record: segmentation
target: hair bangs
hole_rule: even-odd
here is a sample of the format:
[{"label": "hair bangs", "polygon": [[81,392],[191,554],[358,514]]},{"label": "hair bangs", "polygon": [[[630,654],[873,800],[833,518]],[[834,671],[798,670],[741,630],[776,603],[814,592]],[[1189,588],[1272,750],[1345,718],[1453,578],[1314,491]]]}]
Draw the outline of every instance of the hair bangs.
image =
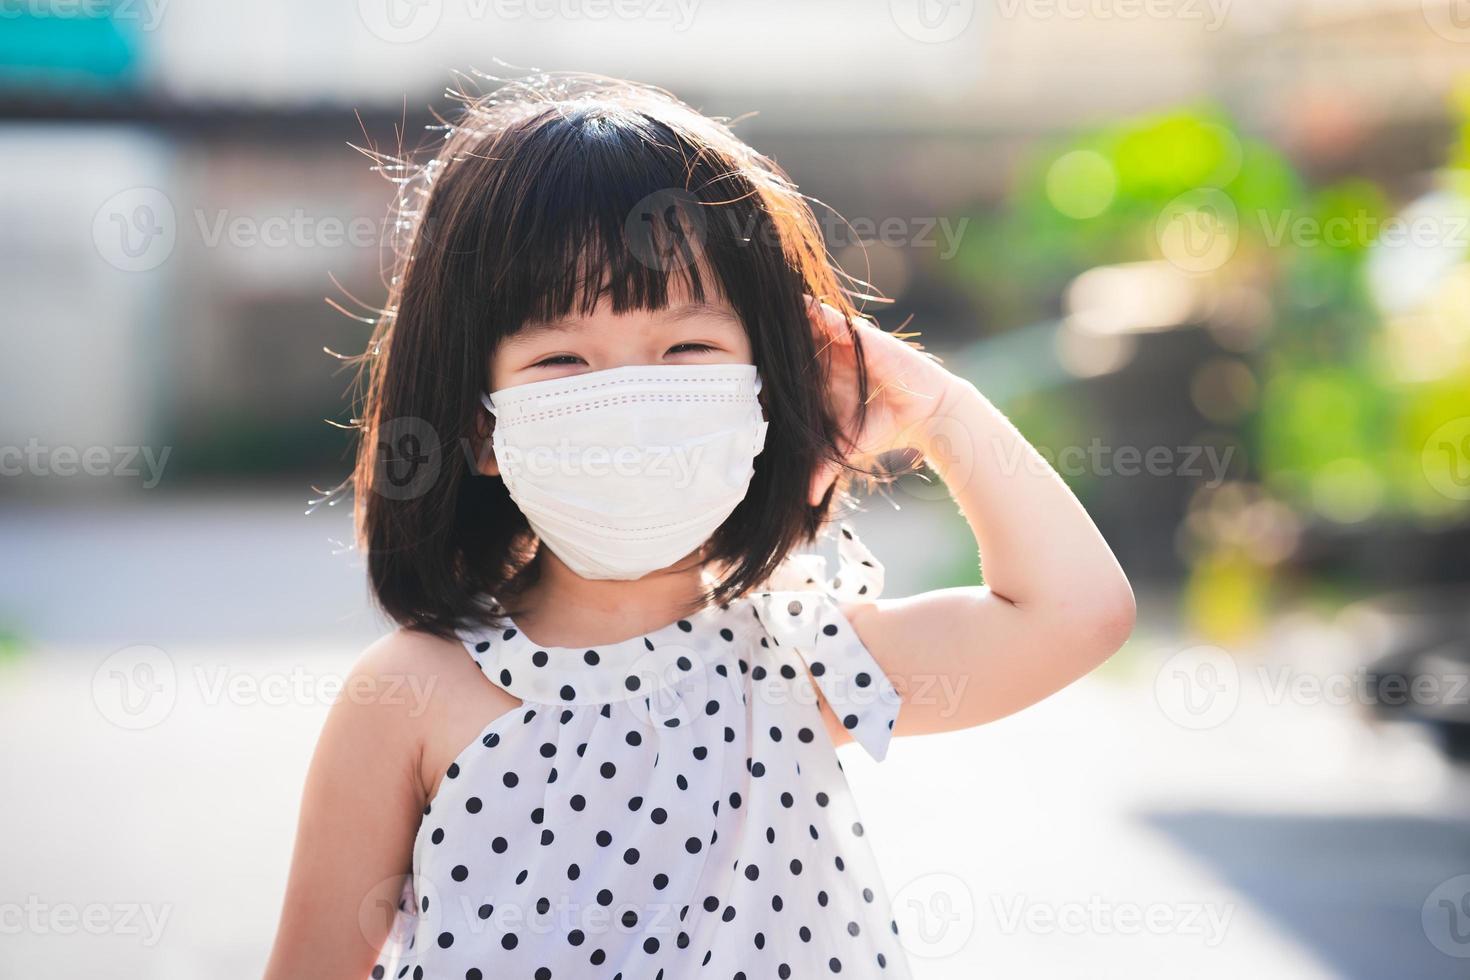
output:
[{"label": "hair bangs", "polygon": [[479,277],[495,300],[491,328],[500,340],[531,324],[589,315],[605,297],[615,313],[666,308],[675,294],[698,302],[737,295],[754,285],[781,249],[778,235],[757,233],[769,223],[764,196],[729,152],[632,107],[591,103],[546,112],[522,121],[513,152],[499,157],[500,179],[484,209],[486,225],[497,230],[499,241],[476,251],[485,258]]},{"label": "hair bangs", "polygon": [[[814,506],[808,500],[812,474],[831,461],[852,472],[827,390],[825,359],[814,338],[809,304],[814,298],[844,312],[858,363],[856,425],[860,430],[868,388],[851,296],[843,287],[808,203],[777,164],[736,138],[722,120],[707,117],[661,90],[597,76],[540,74],[470,97],[433,158],[422,165],[392,160],[385,169],[399,185],[399,226],[409,238],[396,252],[389,299],[364,356],[363,420],[354,480],[359,538],[366,550],[373,591],[381,607],[400,623],[441,634],[486,616],[485,597],[511,601],[536,579],[539,542],[499,478],[480,474],[460,446],[482,447],[486,436],[480,398],[500,342],[528,326],[590,315],[606,299],[615,313],[662,310],[678,299],[729,304],[744,326],[764,385],[760,398],[771,425],[747,495],[709,541],[709,559],[724,570],[707,599],[724,602],[758,585],[827,519],[838,489]],[[428,447],[428,460],[407,483],[393,466],[399,444]]]}]

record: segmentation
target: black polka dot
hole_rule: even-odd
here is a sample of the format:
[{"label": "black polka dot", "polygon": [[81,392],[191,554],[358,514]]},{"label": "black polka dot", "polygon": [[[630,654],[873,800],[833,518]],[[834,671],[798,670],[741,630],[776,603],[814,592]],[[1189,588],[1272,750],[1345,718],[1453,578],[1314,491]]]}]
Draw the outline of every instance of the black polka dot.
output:
[{"label": "black polka dot", "polygon": [[[595,714],[573,703],[548,709],[533,697],[513,715],[521,724],[494,722],[479,740],[495,753],[461,755],[443,771],[469,816],[424,812],[427,837],[436,848],[429,872],[444,899],[491,921],[494,908],[484,896],[512,893],[536,912],[537,939],[526,942],[530,962],[512,970],[522,980],[576,977],[609,963],[632,979],[631,962],[647,962],[650,980],[664,980],[664,959],[702,935],[708,945],[686,955],[717,966],[712,979],[767,977],[806,979],[807,971],[862,974],[861,962],[887,964],[871,937],[883,934],[874,880],[864,829],[847,797],[841,762],[817,732],[818,710],[803,698],[763,698],[772,675],[799,683],[803,667],[826,685],[835,674],[870,692],[881,677],[826,595],[816,591],[798,596],[758,593],[704,611],[671,627],[691,637],[641,669],[662,631],[596,649],[537,649],[524,635],[508,629],[499,664],[489,658],[492,642],[470,638],[477,665],[510,688],[513,670],[534,680],[540,698],[595,705]],[[600,925],[636,928],[633,945],[593,949],[590,921],[569,921],[547,933],[560,901],[585,907],[592,897],[617,917]],[[428,936],[467,958],[496,938],[507,951],[518,949],[519,936],[501,924],[487,938],[463,935],[465,913],[433,920]],[[794,632],[814,627],[823,643],[821,656],[780,659],[782,646],[765,627],[773,609]],[[862,711],[869,702],[837,686],[823,692],[844,728],[885,731]],[[419,949],[420,975],[485,980],[485,965],[447,970]],[[644,909],[657,900],[670,904],[683,928],[657,929]],[[751,922],[737,932],[697,923],[701,909],[717,923]],[[708,882],[708,892],[695,899],[681,897],[695,881]],[[546,789],[532,793],[518,788],[523,778],[536,785],[543,773]],[[616,962],[643,949],[648,960]],[[595,840],[598,858],[589,859],[586,846]],[[755,901],[756,915],[736,908]]]}]

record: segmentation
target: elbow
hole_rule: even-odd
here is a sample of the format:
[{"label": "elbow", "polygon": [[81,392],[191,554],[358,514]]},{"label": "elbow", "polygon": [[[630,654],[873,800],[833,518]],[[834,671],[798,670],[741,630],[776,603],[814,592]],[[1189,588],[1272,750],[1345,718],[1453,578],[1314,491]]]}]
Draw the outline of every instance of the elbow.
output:
[{"label": "elbow", "polygon": [[1136,621],[1137,610],[1135,596],[1126,578],[1120,572],[1115,583],[1099,595],[1084,618],[1091,645],[1096,646],[1099,662],[1106,659],[1122,647],[1132,634]]},{"label": "elbow", "polygon": [[1104,587],[1094,587],[1086,597],[1076,597],[1068,602],[1065,614],[1059,619],[1066,624],[1066,643],[1075,655],[1085,659],[1088,670],[1105,661],[1120,649],[1132,634],[1136,620],[1136,602],[1131,587],[1121,573]]}]

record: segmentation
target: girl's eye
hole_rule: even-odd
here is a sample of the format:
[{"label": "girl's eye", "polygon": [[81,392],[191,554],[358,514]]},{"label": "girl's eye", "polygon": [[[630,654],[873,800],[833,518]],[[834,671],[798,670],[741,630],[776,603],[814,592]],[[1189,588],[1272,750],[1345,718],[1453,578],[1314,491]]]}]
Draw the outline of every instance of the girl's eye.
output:
[{"label": "girl's eye", "polygon": [[531,366],[535,367],[562,366],[573,366],[582,359],[574,355],[565,355],[554,355],[537,362]]},{"label": "girl's eye", "polygon": [[703,353],[712,352],[715,348],[706,344],[694,342],[675,345],[669,349],[669,354],[686,353]]}]

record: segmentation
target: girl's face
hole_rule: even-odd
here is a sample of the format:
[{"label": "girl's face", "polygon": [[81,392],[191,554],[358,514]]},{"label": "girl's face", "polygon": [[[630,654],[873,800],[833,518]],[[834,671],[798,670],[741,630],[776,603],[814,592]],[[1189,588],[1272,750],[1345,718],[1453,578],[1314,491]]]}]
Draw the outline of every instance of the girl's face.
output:
[{"label": "girl's face", "polygon": [[614,315],[609,299],[603,298],[590,316],[574,314],[560,321],[530,324],[498,345],[490,366],[490,391],[531,383],[626,366],[661,365],[752,364],[752,347],[739,317],[724,300],[710,295],[701,303],[671,285],[668,306],[655,311],[636,310]]}]

